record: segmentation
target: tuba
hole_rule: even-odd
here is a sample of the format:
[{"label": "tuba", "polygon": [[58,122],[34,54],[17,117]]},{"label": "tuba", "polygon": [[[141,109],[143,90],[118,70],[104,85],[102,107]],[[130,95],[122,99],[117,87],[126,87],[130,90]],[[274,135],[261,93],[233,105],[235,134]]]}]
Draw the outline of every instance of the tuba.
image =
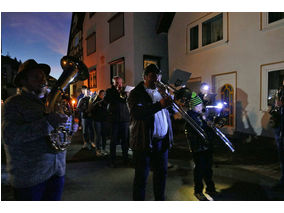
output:
[{"label": "tuba", "polygon": [[84,63],[76,58],[71,56],[64,56],[61,60],[61,65],[63,72],[48,95],[45,103],[46,109],[46,113],[57,112],[59,108],[62,108],[64,113],[68,116],[67,122],[64,126],[60,126],[51,132],[48,137],[48,141],[51,146],[56,152],[60,152],[65,150],[71,144],[71,140],[73,133],[72,131],[74,123],[74,117],[71,115],[73,110],[68,98],[68,96],[64,94],[65,89],[72,83],[88,79],[89,75],[88,69]]},{"label": "tuba", "polygon": [[[209,138],[205,131],[190,117],[186,111],[182,108],[173,100],[172,101],[173,107],[181,114],[183,119],[188,123],[193,130],[194,131],[202,138],[205,144],[208,143]],[[211,129],[215,136],[225,143],[225,144],[233,153],[235,150],[232,143],[230,141],[216,126],[217,125],[212,124],[210,125],[208,125]],[[176,95],[178,92],[178,90],[177,90],[168,84],[161,81],[157,81],[156,84],[156,86],[163,97],[169,96],[169,94],[165,91],[169,90],[173,91]]]}]

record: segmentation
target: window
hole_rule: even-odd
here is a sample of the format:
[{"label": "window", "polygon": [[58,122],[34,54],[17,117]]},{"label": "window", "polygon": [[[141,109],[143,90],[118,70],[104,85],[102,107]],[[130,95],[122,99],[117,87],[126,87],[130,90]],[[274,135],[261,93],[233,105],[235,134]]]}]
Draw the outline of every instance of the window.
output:
[{"label": "window", "polygon": [[162,58],[154,56],[144,55],[143,58],[143,69],[145,69],[148,65],[152,64],[156,64],[160,69],[160,59]]},{"label": "window", "polygon": [[92,66],[94,67],[89,68],[89,88],[97,88],[97,73],[96,66]]},{"label": "window", "polygon": [[278,70],[272,71],[268,73],[268,85],[267,100],[268,106],[273,106],[275,102],[275,97],[276,93],[282,84],[282,83],[284,79],[284,69],[282,70]]},{"label": "window", "polygon": [[110,43],[111,43],[116,40],[124,36],[124,13],[118,13],[112,17],[108,22],[109,22],[109,39]]},{"label": "window", "polygon": [[112,80],[114,76],[118,76],[122,78],[124,81],[125,83],[125,63],[124,58],[120,58],[120,59],[115,60],[109,63],[110,65],[110,81],[112,85]]},{"label": "window", "polygon": [[234,104],[233,106],[234,100],[234,91],[233,86],[229,84],[225,84],[221,89],[221,98],[222,102],[226,102],[227,103],[224,108],[224,111],[227,118],[225,124],[227,126],[233,126],[234,120]]},{"label": "window", "polygon": [[269,24],[276,21],[283,19],[284,19],[284,12],[269,12],[268,15],[268,22]]},{"label": "window", "polygon": [[193,50],[198,48],[198,25],[190,29],[190,50]]},{"label": "window", "polygon": [[223,39],[223,15],[222,13],[202,23],[202,46],[203,46],[219,41]]},{"label": "window", "polygon": [[228,42],[228,13],[209,13],[207,14],[188,25],[187,24],[186,37],[187,49],[187,53],[195,53],[205,49],[211,48]]},{"label": "window", "polygon": [[274,103],[276,91],[278,90],[284,79],[284,61],[280,61],[282,62],[276,62],[274,63],[261,65],[260,87],[260,95],[261,93],[260,100],[260,110],[264,111],[268,111],[270,106],[272,106]]},{"label": "window", "polygon": [[89,55],[95,52],[96,52],[96,32],[94,32],[88,36],[86,40],[87,40],[87,55]]},{"label": "window", "polygon": [[284,12],[262,12],[260,18],[260,30],[265,30],[263,31],[270,30],[283,26],[284,26]]}]

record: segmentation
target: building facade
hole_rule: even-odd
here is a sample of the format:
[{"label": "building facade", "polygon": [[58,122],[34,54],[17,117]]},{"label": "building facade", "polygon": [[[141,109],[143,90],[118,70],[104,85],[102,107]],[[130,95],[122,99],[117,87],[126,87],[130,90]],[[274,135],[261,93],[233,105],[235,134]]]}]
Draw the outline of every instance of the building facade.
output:
[{"label": "building facade", "polygon": [[272,130],[269,126],[269,120],[270,116],[268,112],[274,95],[276,90],[282,83],[284,76],[284,13],[270,13],[176,13],[168,33],[169,68],[170,74],[176,69],[180,69],[192,73],[189,83],[189,87],[194,90],[198,90],[198,86],[202,82],[207,82],[211,87],[211,91],[217,94],[216,99],[222,100],[228,103],[227,109],[229,112],[229,121],[224,128],[225,133],[233,134],[236,132],[240,132],[264,136],[272,136]]},{"label": "building facade", "polygon": [[145,66],[151,63],[157,64],[163,72],[164,79],[168,79],[168,49],[167,34],[157,28],[160,22],[161,17],[161,13],[134,13],[130,12],[124,13],[100,12],[92,13],[86,12],[84,18],[82,32],[82,59],[89,69],[90,75],[88,81],[84,82],[93,92],[103,89],[108,89],[111,85],[111,79],[118,75],[124,79],[125,85],[134,86],[138,84],[142,79],[142,72]]}]

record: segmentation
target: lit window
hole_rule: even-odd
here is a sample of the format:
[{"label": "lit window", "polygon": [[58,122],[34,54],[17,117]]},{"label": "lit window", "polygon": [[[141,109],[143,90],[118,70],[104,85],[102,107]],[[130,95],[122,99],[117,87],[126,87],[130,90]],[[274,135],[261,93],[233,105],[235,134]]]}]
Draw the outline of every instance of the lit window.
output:
[{"label": "lit window", "polygon": [[148,65],[153,64],[158,65],[156,66],[160,67],[160,59],[162,58],[154,56],[144,55],[143,58],[143,69],[145,69]]},{"label": "lit window", "polygon": [[229,126],[233,126],[234,118],[234,110],[233,112],[234,107],[233,105],[234,99],[233,101],[234,95],[234,91],[233,87],[229,84],[225,84],[221,89],[221,98],[222,102],[225,102],[226,104],[224,108],[225,115],[227,115],[227,119],[226,120],[225,125]]},{"label": "lit window", "polygon": [[96,66],[95,66],[89,69],[89,88],[97,88],[97,73]]}]

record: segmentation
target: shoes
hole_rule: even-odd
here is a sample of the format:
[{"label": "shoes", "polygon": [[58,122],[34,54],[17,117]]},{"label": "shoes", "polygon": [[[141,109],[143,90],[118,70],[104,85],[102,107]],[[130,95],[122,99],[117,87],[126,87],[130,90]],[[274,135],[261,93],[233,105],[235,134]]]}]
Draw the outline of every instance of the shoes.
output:
[{"label": "shoes", "polygon": [[96,149],[96,146],[92,141],[91,146],[92,148]]},{"label": "shoes", "polygon": [[205,195],[201,192],[197,192],[199,193],[194,193],[195,197],[199,200],[202,201],[209,201]]},{"label": "shoes", "polygon": [[96,150],[96,156],[98,157],[102,156],[102,154],[101,150]]}]

